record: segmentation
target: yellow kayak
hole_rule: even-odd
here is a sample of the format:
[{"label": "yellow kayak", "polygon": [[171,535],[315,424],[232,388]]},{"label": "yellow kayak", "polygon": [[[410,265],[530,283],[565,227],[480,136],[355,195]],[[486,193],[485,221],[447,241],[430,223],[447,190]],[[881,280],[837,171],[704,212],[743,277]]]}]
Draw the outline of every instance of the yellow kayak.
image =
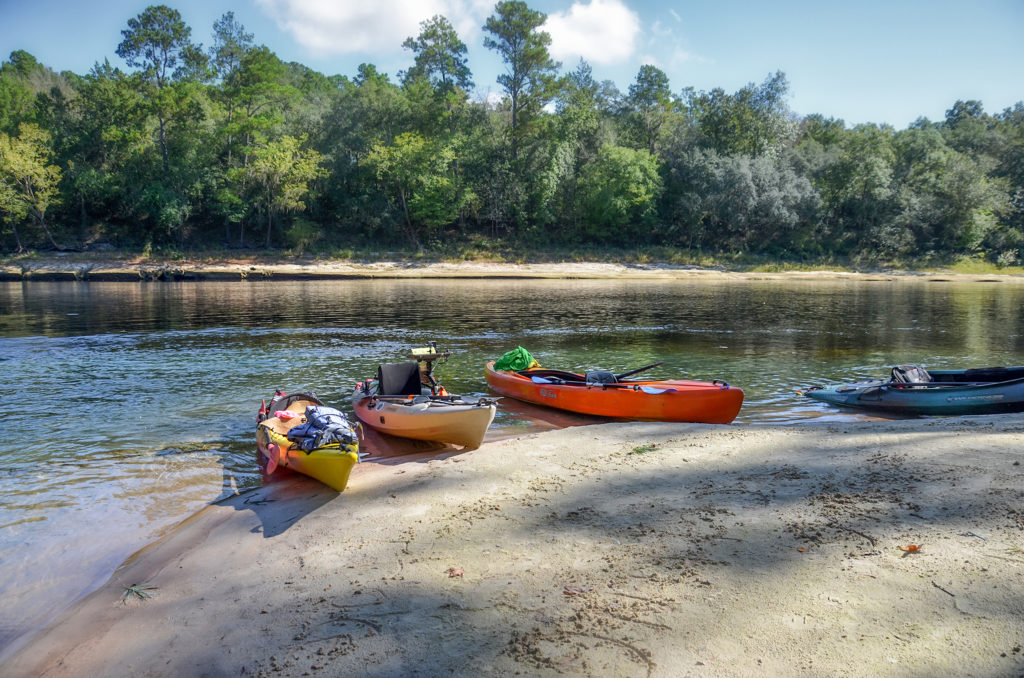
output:
[{"label": "yellow kayak", "polygon": [[308,408],[323,408],[323,403],[314,396],[307,394],[284,395],[279,392],[268,405],[261,405],[257,430],[257,442],[261,458],[261,465],[269,475],[281,466],[316,479],[339,492],[346,488],[351,470],[358,461],[358,439],[350,427],[339,435],[325,436],[326,443],[305,451],[302,441],[290,439],[288,435],[292,429],[309,424],[306,414]]}]

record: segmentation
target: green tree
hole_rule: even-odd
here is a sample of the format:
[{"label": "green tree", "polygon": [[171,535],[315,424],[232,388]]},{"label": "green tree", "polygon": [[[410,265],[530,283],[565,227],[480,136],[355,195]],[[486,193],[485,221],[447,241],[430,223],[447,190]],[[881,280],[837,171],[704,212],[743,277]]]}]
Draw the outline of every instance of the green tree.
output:
[{"label": "green tree", "polygon": [[235,108],[241,87],[237,80],[242,67],[243,59],[253,46],[253,34],[245,32],[244,26],[235,20],[233,12],[226,12],[213,26],[213,44],[209,51],[213,72],[221,82],[220,93],[226,109],[225,131],[226,137],[227,166],[231,167]]},{"label": "green tree", "polygon": [[819,187],[834,236],[833,246],[841,253],[856,251],[869,252],[876,248],[891,252],[906,250],[913,247],[913,241],[902,229],[894,228],[893,219],[897,210],[897,187],[894,182],[896,155],[893,145],[895,131],[889,126],[860,124],[844,135],[838,158],[823,174]]},{"label": "green tree", "polygon": [[121,239],[120,228],[136,230],[144,217],[137,212],[141,192],[149,177],[158,172],[159,160],[153,154],[154,147],[148,124],[149,119],[148,107],[137,87],[120,71],[105,61],[95,67],[75,84],[77,95],[71,99],[70,126],[64,141],[68,148],[63,166],[67,168],[65,179],[68,206],[78,204],[78,219],[83,230],[89,226],[91,220],[106,223],[106,231],[94,237],[117,241]]},{"label": "green tree", "polygon": [[322,135],[317,146],[327,157],[330,171],[323,196],[324,219],[351,233],[361,233],[372,238],[389,230],[392,225],[389,220],[399,220],[398,216],[389,211],[391,204],[374,172],[360,162],[375,143],[390,145],[398,134],[416,127],[410,122],[409,102],[405,91],[393,84],[372,65],[362,64],[355,80],[340,82],[320,123]]},{"label": "green tree", "polygon": [[358,146],[362,152],[357,154],[361,156],[366,149],[377,140],[383,140],[388,143],[407,128],[409,119],[408,102],[401,89],[391,82],[387,74],[379,72],[373,64],[364,64],[359,65],[357,75],[352,82],[356,85],[354,107],[355,121],[359,130]]},{"label": "green tree", "polygon": [[[0,185],[0,209],[14,226],[20,218],[31,215],[41,228],[53,249],[60,249],[54,239],[46,219],[47,210],[58,201],[58,185],[61,179],[60,168],[51,163],[50,134],[33,123],[22,123],[19,127],[19,135],[12,137],[0,131]],[[20,237],[15,233],[20,251],[21,247]]]},{"label": "green tree", "polygon": [[812,140],[824,147],[834,146],[841,143],[846,129],[843,119],[827,118],[820,114],[811,114],[801,120],[798,143],[802,143],[808,140]]},{"label": "green tree", "polygon": [[222,81],[230,81],[239,70],[242,58],[253,45],[253,34],[245,32],[245,27],[234,19],[234,12],[228,11],[213,24],[213,43],[209,50],[210,62],[214,75]]},{"label": "green tree", "polygon": [[940,130],[948,145],[954,149],[984,164],[995,163],[1006,147],[1006,138],[998,123],[997,119],[985,113],[981,102],[973,100],[965,101],[958,100],[946,114],[945,122],[935,126]]},{"label": "green tree", "polygon": [[437,147],[416,132],[399,134],[391,145],[375,144],[361,163],[373,170],[379,181],[393,190],[399,204],[408,236],[417,247],[421,246],[422,235],[425,231],[452,223],[458,216],[461,206],[449,166],[454,162],[454,154],[450,147]]},{"label": "green tree", "polygon": [[646,148],[651,154],[655,154],[655,146],[659,132],[670,114],[673,106],[673,102],[667,75],[661,70],[652,65],[642,65],[636,77],[636,81],[630,85],[625,103],[627,110],[627,119],[640,148]]},{"label": "green tree", "polygon": [[254,191],[257,201],[265,211],[267,222],[265,246],[270,249],[274,220],[277,215],[303,210],[307,207],[305,200],[310,192],[312,183],[326,174],[322,167],[323,156],[315,150],[301,148],[306,140],[285,135],[280,139],[254,148],[252,161],[247,167],[236,172],[235,176],[247,183]]},{"label": "green tree", "polygon": [[894,148],[896,152],[895,183],[898,188],[899,211],[892,227],[905,234],[902,254],[917,251],[968,254],[975,252],[989,233],[997,227],[998,216],[1009,212],[1009,197],[1005,181],[991,178],[988,169],[995,163],[988,155],[963,153],[949,146],[938,127],[910,128],[894,136]]},{"label": "green tree", "polygon": [[706,92],[691,94],[688,104],[699,125],[702,146],[726,154],[740,153],[750,155],[755,155],[766,152],[794,135],[794,129],[785,100],[788,90],[788,81],[781,71],[768,76],[759,87],[751,83],[731,96],[719,88]]},{"label": "green tree", "polygon": [[513,159],[519,157],[521,130],[551,99],[555,90],[555,74],[560,65],[551,59],[548,50],[551,40],[550,35],[540,29],[546,20],[546,14],[529,9],[525,2],[517,0],[503,0],[495,6],[495,13],[486,20],[484,29],[491,36],[485,36],[484,45],[500,54],[506,66],[506,72],[499,75],[496,81],[504,88],[510,103]]},{"label": "green tree", "polygon": [[262,45],[248,51],[243,57],[238,71],[234,79],[233,94],[238,103],[237,120],[228,128],[246,145],[274,137],[285,124],[285,108],[300,99],[299,91],[286,83],[287,67],[268,47]]},{"label": "green tree", "polygon": [[188,108],[191,101],[189,89],[175,86],[201,70],[205,61],[201,51],[190,42],[191,30],[182,20],[179,12],[164,5],[147,7],[139,16],[128,21],[128,28],[122,31],[123,39],[116,52],[129,66],[141,69],[140,75],[158,121],[158,138],[165,174],[169,169],[167,127],[169,118]]},{"label": "green tree", "polygon": [[0,131],[15,132],[19,123],[27,120],[30,113],[34,99],[32,88],[28,85],[26,70],[29,70],[26,56],[34,62],[34,58],[21,51],[14,51],[10,56],[10,60],[0,65]]},{"label": "green tree", "polygon": [[[7,177],[0,173],[0,222],[10,223],[15,241],[17,254],[23,252],[24,248],[18,229],[18,225],[27,216],[27,205],[19,198],[17,190]],[[0,135],[5,134],[0,131]]]},{"label": "green tree", "polygon": [[[459,129],[459,122],[465,115],[469,90],[473,87],[472,76],[466,58],[467,48],[446,18],[438,15],[420,24],[421,30],[418,36],[404,40],[403,47],[415,53],[415,64],[401,75],[415,128],[431,137],[444,128],[452,144]],[[458,164],[454,163],[454,171],[458,172]]]},{"label": "green tree", "polygon": [[762,252],[776,254],[820,253],[817,249],[820,199],[807,177],[796,171],[790,157],[785,154],[774,156],[723,155],[713,150],[690,147],[680,154],[671,153],[668,170],[670,202],[666,211],[673,221],[669,230],[675,242],[697,250],[705,248],[735,252]]},{"label": "green tree", "polygon": [[601,148],[595,160],[584,167],[580,180],[580,208],[584,217],[584,229],[587,236],[594,241],[621,244],[633,243],[645,237],[656,216],[656,206],[663,187],[656,158],[647,151],[607,145]]},{"label": "green tree", "polygon": [[466,58],[467,48],[449,22],[444,16],[436,15],[420,24],[421,31],[416,38],[407,38],[403,43],[403,47],[412,51],[415,55],[415,63],[404,75],[404,81],[409,82],[422,78],[427,79],[441,96],[447,100],[454,95],[457,100],[464,100],[467,91],[473,88],[472,75]]},{"label": "green tree", "polygon": [[1013,106],[1007,108],[997,116],[997,128],[1003,142],[1002,147],[996,156],[997,164],[993,174],[1007,181],[1010,200],[1010,208],[999,227],[990,232],[988,246],[997,251],[1001,260],[1007,262],[1024,261],[1024,102],[1019,101]]},{"label": "green tree", "polygon": [[596,157],[603,142],[611,143],[613,135],[607,128],[602,135],[602,116],[601,85],[594,80],[591,66],[581,59],[576,68],[562,79],[556,106],[557,117],[553,137],[554,146],[545,176],[549,203],[554,214],[552,221],[556,225],[551,232],[557,237],[575,235],[579,230],[582,218],[577,201],[579,179],[582,168]]},{"label": "green tree", "polygon": [[403,76],[405,96],[409,104],[413,128],[419,130],[437,146],[442,147],[454,156],[448,167],[451,174],[450,187],[454,189],[453,204],[460,209],[471,199],[472,193],[465,185],[461,155],[466,144],[467,130],[470,114],[468,103],[468,92],[473,86],[472,75],[466,58],[467,48],[446,18],[437,15],[420,24],[421,30],[416,38],[409,37],[402,46],[415,54],[415,63]]}]

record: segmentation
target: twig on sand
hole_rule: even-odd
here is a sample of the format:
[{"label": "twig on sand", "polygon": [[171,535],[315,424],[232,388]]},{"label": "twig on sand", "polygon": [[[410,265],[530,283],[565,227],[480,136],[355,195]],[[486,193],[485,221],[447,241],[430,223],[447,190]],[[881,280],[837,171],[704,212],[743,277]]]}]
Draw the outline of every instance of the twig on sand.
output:
[{"label": "twig on sand", "polygon": [[951,593],[951,592],[935,582],[933,579],[931,582],[934,587],[937,588],[952,597],[955,597],[955,594]]},{"label": "twig on sand", "polygon": [[608,608],[604,612],[609,616],[629,623],[633,623],[642,625],[657,629],[666,630],[672,630],[672,627],[659,623],[651,622],[636,618],[632,618],[624,615],[620,615],[610,611]]},{"label": "twig on sand", "polygon": [[860,531],[841,525],[836,522],[832,522],[829,526],[837,529],[844,530],[862,537],[863,538],[868,540],[872,546],[876,546],[876,539]]},{"label": "twig on sand", "polygon": [[630,594],[624,593],[612,588],[611,593],[618,596],[635,599],[654,604],[664,607],[664,604],[651,599],[651,598]]},{"label": "twig on sand", "polygon": [[624,648],[647,666],[647,676],[650,677],[657,665],[650,659],[650,653],[635,646],[627,642],[603,635],[582,632],[568,631],[567,634],[582,637],[587,637],[608,642]]}]

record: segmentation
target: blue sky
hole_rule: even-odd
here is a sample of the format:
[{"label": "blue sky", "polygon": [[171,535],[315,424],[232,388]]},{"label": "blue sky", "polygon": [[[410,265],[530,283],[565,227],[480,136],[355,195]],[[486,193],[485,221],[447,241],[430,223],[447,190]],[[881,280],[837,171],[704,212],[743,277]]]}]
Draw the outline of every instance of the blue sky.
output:
[{"label": "blue sky", "polygon": [[[888,123],[901,130],[920,116],[939,121],[957,99],[980,99],[988,113],[996,113],[1024,99],[1024,0],[862,0],[858,2],[699,0],[526,0],[530,8],[547,13],[552,53],[570,71],[582,57],[590,63],[596,80],[611,80],[625,92],[642,64],[651,63],[664,70],[675,93],[690,85],[699,91],[719,87],[731,93],[750,82],[759,83],[776,70],[784,71],[790,83],[789,107],[801,115],[816,113],[845,120],[848,126],[865,122]],[[482,25],[495,6],[492,0],[166,0],[192,29],[192,40],[209,46],[213,23],[227,11],[282,59],[299,62],[326,74],[354,75],[360,62],[372,63],[393,77],[411,63],[411,53],[401,47],[404,38],[418,34],[419,22],[437,13],[449,18],[469,48],[469,62],[480,98],[500,92],[495,80],[503,67],[497,55],[483,47]],[[127,21],[155,2],[127,0],[0,0],[0,59],[22,48],[51,68],[84,74],[104,58],[123,68],[115,53]]]}]

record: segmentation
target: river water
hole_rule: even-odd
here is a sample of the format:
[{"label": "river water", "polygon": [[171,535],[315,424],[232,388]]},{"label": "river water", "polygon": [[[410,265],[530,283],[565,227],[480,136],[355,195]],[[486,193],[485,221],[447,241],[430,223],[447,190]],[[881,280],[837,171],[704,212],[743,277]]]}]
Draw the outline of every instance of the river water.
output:
[{"label": "river water", "polygon": [[[1006,282],[862,281],[679,281],[491,280],[390,280],[199,283],[0,283],[0,376],[9,393],[0,403],[0,420],[7,423],[0,445],[0,651],[108,579],[125,558],[213,500],[263,481],[255,464],[255,410],[275,389],[312,391],[345,411],[355,381],[375,374],[378,362],[402,361],[405,350],[433,341],[455,355],[436,371],[450,392],[485,395],[482,364],[521,344],[547,368],[625,370],[663,360],[651,377],[725,380],[745,390],[745,403],[734,425],[866,418],[805,399],[795,392],[809,385],[886,376],[893,363],[918,363],[930,368],[1024,364],[1024,285]],[[489,439],[596,421],[503,399]],[[363,448],[368,461],[413,449],[393,439],[371,435]]]}]

